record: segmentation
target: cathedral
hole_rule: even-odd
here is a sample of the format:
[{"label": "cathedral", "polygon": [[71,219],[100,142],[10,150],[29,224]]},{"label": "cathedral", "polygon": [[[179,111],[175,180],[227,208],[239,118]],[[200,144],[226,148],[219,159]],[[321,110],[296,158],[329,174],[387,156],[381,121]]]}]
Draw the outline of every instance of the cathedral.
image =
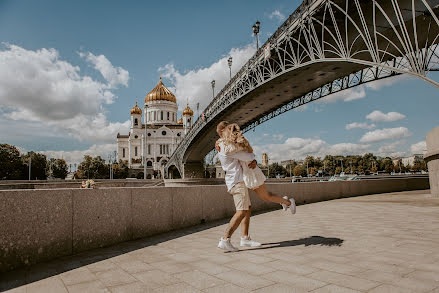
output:
[{"label": "cathedral", "polygon": [[[145,97],[146,112],[141,109],[137,104],[130,110],[130,132],[126,135],[117,134],[117,159],[125,161],[128,165],[132,174],[138,174],[143,171],[143,158],[145,158],[147,169],[147,178],[162,178],[164,168],[170,156],[193,124],[194,112],[187,106],[183,111],[182,115],[178,120],[177,113],[178,108],[175,95],[164,85],[161,78],[158,83]],[[142,112],[143,114],[143,124],[142,121]]]}]

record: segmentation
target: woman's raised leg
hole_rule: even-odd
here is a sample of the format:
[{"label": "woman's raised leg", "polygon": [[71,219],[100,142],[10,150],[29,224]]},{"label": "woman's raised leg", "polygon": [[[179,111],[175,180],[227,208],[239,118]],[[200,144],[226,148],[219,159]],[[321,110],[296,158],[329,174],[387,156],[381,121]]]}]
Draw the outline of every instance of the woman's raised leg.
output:
[{"label": "woman's raised leg", "polygon": [[291,203],[289,200],[285,199],[280,196],[270,193],[266,188],[265,184],[264,184],[254,189],[253,189],[258,195],[259,197],[265,201],[267,201],[282,204],[289,206]]}]

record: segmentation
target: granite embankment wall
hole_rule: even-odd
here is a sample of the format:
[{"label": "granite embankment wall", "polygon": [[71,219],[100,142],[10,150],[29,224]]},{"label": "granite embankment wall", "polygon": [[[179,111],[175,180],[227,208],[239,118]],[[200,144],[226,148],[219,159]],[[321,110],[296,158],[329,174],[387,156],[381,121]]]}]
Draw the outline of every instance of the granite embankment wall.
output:
[{"label": "granite embankment wall", "polygon": [[[120,242],[141,238],[210,221],[229,217],[235,212],[233,201],[224,186],[210,185],[211,186],[119,188],[85,189],[7,190],[0,191],[0,272],[91,249],[106,246]],[[347,197],[390,192],[423,189],[429,189],[428,178],[408,178],[406,179],[393,179],[283,184],[267,184],[268,189],[272,192],[284,195],[294,195],[297,203],[302,204]],[[251,191],[252,208],[256,211],[278,208],[280,205],[263,202]]]}]

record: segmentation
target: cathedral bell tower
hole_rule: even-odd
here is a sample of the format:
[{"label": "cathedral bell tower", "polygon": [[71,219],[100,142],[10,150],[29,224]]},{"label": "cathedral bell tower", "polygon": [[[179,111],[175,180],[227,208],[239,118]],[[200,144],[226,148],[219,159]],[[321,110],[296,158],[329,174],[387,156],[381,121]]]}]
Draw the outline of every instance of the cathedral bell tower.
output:
[{"label": "cathedral bell tower", "polygon": [[136,105],[130,110],[131,118],[130,132],[132,132],[133,129],[141,129],[142,127],[142,123],[141,119],[142,115],[142,111],[138,106],[136,101]]},{"label": "cathedral bell tower", "polygon": [[183,123],[184,131],[185,135],[186,135],[188,131],[189,131],[193,124],[193,117],[194,113],[192,109],[190,108],[188,104],[187,103],[187,107],[183,110]]}]

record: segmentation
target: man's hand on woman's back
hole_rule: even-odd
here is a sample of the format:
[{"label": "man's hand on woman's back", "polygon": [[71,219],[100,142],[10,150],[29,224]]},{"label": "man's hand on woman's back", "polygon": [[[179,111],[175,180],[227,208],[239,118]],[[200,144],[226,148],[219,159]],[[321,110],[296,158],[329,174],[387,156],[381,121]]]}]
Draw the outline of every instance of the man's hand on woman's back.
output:
[{"label": "man's hand on woman's back", "polygon": [[254,160],[248,164],[249,168],[252,169],[256,168],[257,164],[257,162],[258,161]]}]

